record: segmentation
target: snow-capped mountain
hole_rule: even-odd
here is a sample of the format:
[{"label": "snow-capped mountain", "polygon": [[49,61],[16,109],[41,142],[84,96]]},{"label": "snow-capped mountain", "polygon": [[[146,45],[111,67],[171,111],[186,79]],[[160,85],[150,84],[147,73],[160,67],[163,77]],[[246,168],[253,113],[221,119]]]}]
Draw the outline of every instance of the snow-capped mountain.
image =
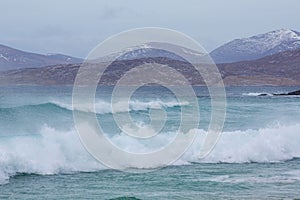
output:
[{"label": "snow-capped mountain", "polygon": [[281,29],[273,31],[267,33],[261,34],[254,36],[248,38],[236,39],[227,43],[212,51],[210,54],[213,59],[216,63],[227,63],[248,60],[252,60],[260,58],[281,52],[290,50],[294,50],[300,48],[300,33],[296,31],[287,29]]},{"label": "snow-capped mountain", "polygon": [[82,62],[82,59],[60,54],[49,54],[45,55],[27,52],[15,49],[7,46],[1,45],[0,46],[0,71],[4,71],[8,70],[24,68],[40,67],[47,66],[57,64],[66,64],[77,63]]},{"label": "snow-capped mountain", "polygon": [[147,43],[137,46],[130,47],[122,50],[122,49],[118,52],[115,53],[108,56],[101,57],[101,55],[99,55],[99,60],[101,61],[124,60],[131,60],[145,58],[155,58],[162,57],[180,61],[185,61],[185,58],[193,62],[200,62],[200,61],[205,59],[204,55],[208,54],[204,52],[200,52],[180,46],[168,43],[150,42],[151,43]]}]

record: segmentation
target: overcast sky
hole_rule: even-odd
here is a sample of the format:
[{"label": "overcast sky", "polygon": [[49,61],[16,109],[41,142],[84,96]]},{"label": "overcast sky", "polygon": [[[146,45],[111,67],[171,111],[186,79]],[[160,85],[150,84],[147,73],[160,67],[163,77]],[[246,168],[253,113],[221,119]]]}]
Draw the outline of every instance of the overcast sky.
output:
[{"label": "overcast sky", "polygon": [[71,0],[67,1],[59,0],[0,0],[0,43],[23,50],[41,53],[62,53],[84,58],[94,46],[111,35],[128,29],[149,26],[171,28],[182,32],[194,38],[208,51],[209,51],[230,40],[262,33],[281,28],[288,28],[300,31],[300,0],[184,0],[180,1],[172,0],[111,0],[107,1],[101,0]]}]

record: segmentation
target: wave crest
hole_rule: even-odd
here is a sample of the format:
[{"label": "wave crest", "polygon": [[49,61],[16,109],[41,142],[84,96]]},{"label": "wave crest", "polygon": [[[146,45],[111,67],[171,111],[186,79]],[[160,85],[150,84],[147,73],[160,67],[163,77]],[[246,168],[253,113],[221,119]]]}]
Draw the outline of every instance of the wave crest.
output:
[{"label": "wave crest", "polygon": [[[16,136],[1,138],[0,143],[0,183],[6,183],[10,177],[18,173],[34,173],[43,175],[50,174],[79,172],[80,171],[95,171],[105,169],[105,167],[95,160],[83,147],[75,131],[62,132],[44,125],[39,135]],[[300,157],[300,145],[299,147],[300,136],[299,132],[300,124],[296,124],[291,126],[280,126],[256,130],[225,132],[221,135],[220,139],[213,151],[204,159],[200,160],[198,158],[200,148],[205,136],[206,131],[202,130],[190,130],[199,132],[191,148],[173,165],[183,165],[193,163],[218,163],[222,162],[231,163],[264,162],[278,162]],[[122,148],[132,152],[139,152],[140,149],[149,150],[149,146],[136,140],[130,140],[128,143],[128,136],[120,135],[111,139],[115,142]],[[150,146],[154,147],[162,143],[165,144],[169,139],[165,134],[153,141],[159,144]]]},{"label": "wave crest", "polygon": [[[190,104],[187,102],[167,101],[156,100],[150,101],[140,101],[134,100],[129,102],[129,103],[125,101],[120,101],[114,104],[114,109],[112,112],[112,107],[111,103],[106,101],[101,100],[97,100],[95,104],[95,110],[97,114],[106,114],[123,112],[138,111],[146,111],[149,109],[159,109],[186,106]],[[63,109],[67,111],[71,111],[74,109],[73,108],[72,104],[63,103],[56,101],[50,101],[52,102],[47,102],[39,104],[25,105],[14,107],[12,107],[0,108],[0,112],[2,111],[1,110],[5,111],[13,109],[13,110],[30,108],[56,108]],[[94,112],[88,108],[91,106],[85,105],[81,106],[83,113],[84,112]]]}]

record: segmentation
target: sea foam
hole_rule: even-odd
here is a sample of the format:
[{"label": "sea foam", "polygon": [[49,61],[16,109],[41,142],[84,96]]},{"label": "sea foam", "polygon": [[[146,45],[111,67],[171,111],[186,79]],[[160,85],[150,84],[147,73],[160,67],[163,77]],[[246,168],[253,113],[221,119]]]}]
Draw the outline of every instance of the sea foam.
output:
[{"label": "sea foam", "polygon": [[[45,125],[44,125],[39,134],[33,135],[2,137],[0,141],[0,184],[7,183],[10,177],[20,173],[31,173],[45,175],[62,173],[85,172],[95,171],[107,169],[104,165],[94,159],[86,150],[81,143],[79,138],[75,130],[61,132]],[[300,124],[286,126],[279,126],[254,130],[226,132],[222,133],[220,139],[211,153],[205,159],[199,159],[199,152],[206,134],[205,130],[190,130],[197,131],[197,137],[194,142],[181,158],[173,163],[175,165],[184,165],[194,163],[221,163],[219,162],[234,163],[263,162],[280,162],[300,157],[300,148],[299,144],[300,138]],[[151,151],[159,146],[170,142],[171,138],[167,134],[161,133],[156,138],[153,145],[146,145],[145,143],[130,139],[123,134],[112,137],[112,141],[119,145],[123,149],[130,152],[146,152]]]},{"label": "sea foam", "polygon": [[[159,99],[155,99],[157,100],[145,101],[132,100],[130,101],[119,101],[112,103],[107,101],[101,100],[96,100],[94,107],[95,107],[95,112],[99,114],[120,113],[120,112],[141,111],[145,111],[149,109],[158,109],[175,107],[182,106],[186,106],[190,103],[186,101],[182,102],[178,102],[174,100],[172,101],[166,101],[166,102]],[[50,103],[52,103],[60,107],[70,110],[74,110],[73,106],[70,104],[63,103],[56,101],[54,101]],[[80,111],[88,112],[92,112],[94,111],[89,108],[92,106],[88,105],[81,105],[80,107]],[[112,108],[113,105],[113,110]]]}]

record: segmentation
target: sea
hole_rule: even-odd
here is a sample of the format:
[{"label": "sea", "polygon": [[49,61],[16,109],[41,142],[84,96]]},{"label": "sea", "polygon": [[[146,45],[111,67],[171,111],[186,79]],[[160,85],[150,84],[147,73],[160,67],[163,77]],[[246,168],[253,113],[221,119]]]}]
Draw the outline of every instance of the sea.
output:
[{"label": "sea", "polygon": [[[166,166],[157,167],[150,170],[138,170],[132,171],[112,169],[94,158],[87,150],[80,139],[74,123],[72,100],[73,86],[26,86],[0,86],[0,199],[141,199],[145,200],[166,199],[300,199],[300,96],[274,96],[273,93],[283,93],[299,90],[299,87],[276,87],[272,86],[242,87],[226,87],[226,115],[223,130],[213,150],[204,158],[199,157],[203,137],[207,132],[211,118],[211,98],[206,87],[193,87],[199,106],[200,119],[196,138],[188,149],[178,159]],[[181,119],[182,108],[191,106],[189,102],[180,102],[168,88],[156,86],[145,86],[138,89],[132,96],[129,102],[123,102],[120,97],[117,109],[112,111],[110,101],[113,87],[97,87],[95,98],[95,115],[107,137],[121,149],[131,152],[147,153],[156,148],[163,148],[175,134]],[[114,114],[129,113],[132,119],[141,126],[148,123],[151,110],[164,110],[167,118],[164,127],[156,138],[149,141],[133,139],[120,130],[114,120]],[[81,112],[93,112],[88,110]]]}]

